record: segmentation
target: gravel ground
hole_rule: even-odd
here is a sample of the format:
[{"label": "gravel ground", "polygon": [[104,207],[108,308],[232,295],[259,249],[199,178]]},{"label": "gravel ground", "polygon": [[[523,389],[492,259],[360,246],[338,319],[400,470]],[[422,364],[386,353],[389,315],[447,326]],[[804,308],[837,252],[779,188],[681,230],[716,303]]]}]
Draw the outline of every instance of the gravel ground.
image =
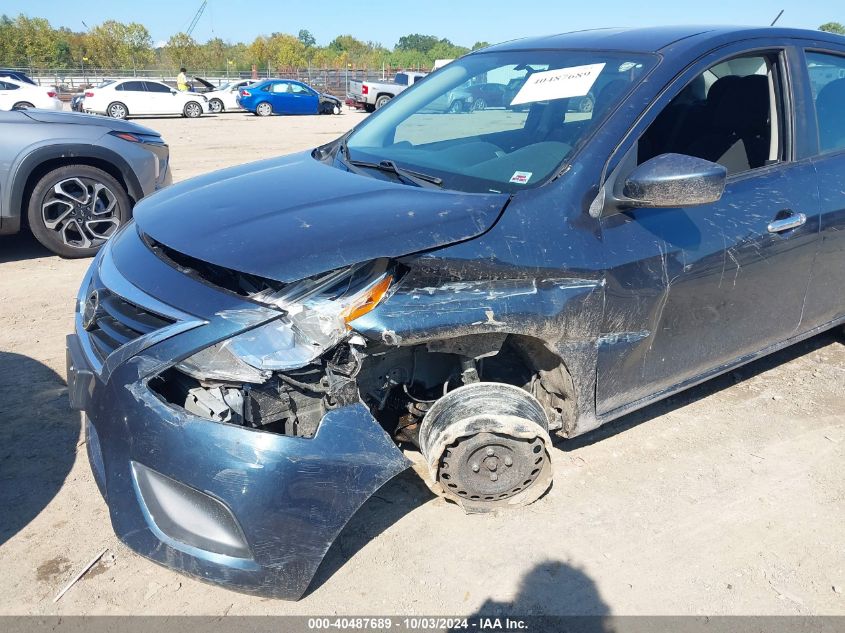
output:
[{"label": "gravel ground", "polygon": [[[493,515],[466,516],[456,507],[432,496],[413,469],[395,479],[366,504],[335,543],[304,600],[294,603],[245,596],[195,581],[143,559],[116,542],[85,456],[78,417],[67,409],[64,376],[64,335],[71,330],[72,302],[87,261],[66,261],[49,255],[29,237],[0,237],[0,422],[5,428],[0,448],[0,614],[471,614],[475,612],[581,614],[845,614],[845,480],[842,475],[845,452],[845,349],[841,332],[826,333],[556,448],[554,489],[532,507]],[[192,120],[158,118],[144,123],[162,132],[171,146],[175,181],[219,168],[303,149],[328,141],[365,116],[348,111],[341,116],[262,119],[238,113]],[[51,599],[70,578],[105,547],[108,554],[55,605]]]}]

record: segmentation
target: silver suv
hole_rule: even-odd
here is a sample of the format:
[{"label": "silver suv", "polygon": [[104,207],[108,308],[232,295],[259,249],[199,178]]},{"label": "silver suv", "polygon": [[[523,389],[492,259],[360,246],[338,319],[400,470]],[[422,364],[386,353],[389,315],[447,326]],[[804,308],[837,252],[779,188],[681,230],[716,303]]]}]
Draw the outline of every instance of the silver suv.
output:
[{"label": "silver suv", "polygon": [[169,148],[157,132],[133,123],[74,113],[23,110],[0,113],[0,220],[0,235],[16,233],[26,226],[41,244],[62,257],[86,257],[95,254],[103,243],[131,218],[134,205],[143,197],[171,183]]}]

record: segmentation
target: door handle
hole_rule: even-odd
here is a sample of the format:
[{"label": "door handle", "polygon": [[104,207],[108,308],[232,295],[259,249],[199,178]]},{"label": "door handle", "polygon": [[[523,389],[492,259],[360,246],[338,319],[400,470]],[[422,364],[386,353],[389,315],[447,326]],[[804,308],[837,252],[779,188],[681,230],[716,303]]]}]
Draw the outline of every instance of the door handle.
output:
[{"label": "door handle", "polygon": [[801,226],[806,223],[807,218],[804,213],[798,213],[787,217],[770,222],[767,228],[769,233],[778,233],[796,228]]}]

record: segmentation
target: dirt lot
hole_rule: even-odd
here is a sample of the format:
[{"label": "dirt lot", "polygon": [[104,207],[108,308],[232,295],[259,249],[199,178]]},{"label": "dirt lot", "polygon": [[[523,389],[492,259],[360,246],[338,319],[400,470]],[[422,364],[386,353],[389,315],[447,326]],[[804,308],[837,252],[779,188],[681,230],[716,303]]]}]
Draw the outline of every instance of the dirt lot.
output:
[{"label": "dirt lot", "polygon": [[[0,421],[4,430],[0,448],[0,614],[461,614],[484,613],[745,614],[845,614],[845,403],[845,349],[841,333],[827,333],[555,449],[555,485],[549,494],[527,510],[472,517],[431,495],[412,470],[384,487],[355,517],[330,552],[308,594],[299,604],[259,599],[208,586],[139,558],[117,542],[88,466],[77,417],[67,409],[64,376],[64,336],[71,328],[72,302],[87,261],[64,261],[48,254],[28,237],[0,238]],[[158,119],[145,122],[163,133],[171,146],[176,181],[214,169],[310,147],[331,139],[365,116],[348,112],[342,116],[262,119],[239,113],[193,120]],[[107,555],[55,605],[51,598],[86,562],[107,546]]]}]

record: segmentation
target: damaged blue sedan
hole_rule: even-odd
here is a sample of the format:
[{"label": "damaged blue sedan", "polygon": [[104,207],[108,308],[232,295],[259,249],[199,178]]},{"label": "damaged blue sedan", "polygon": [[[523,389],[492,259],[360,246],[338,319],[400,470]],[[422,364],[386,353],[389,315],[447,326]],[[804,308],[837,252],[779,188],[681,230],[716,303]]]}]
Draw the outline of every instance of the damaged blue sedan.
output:
[{"label": "damaged blue sedan", "polygon": [[[307,152],[219,171],[174,185],[137,205],[133,222],[108,241],[83,279],[67,354],[71,405],[84,411],[92,468],[120,540],[145,557],[201,579],[260,595],[296,600],[306,590],[328,548],[352,515],[378,488],[408,466],[407,451],[420,451],[432,488],[470,513],[520,507],[537,500],[552,484],[552,436],[571,439],[615,418],[845,321],[845,37],[795,30],[691,27],[592,31],[510,42],[472,53],[431,74],[338,140]],[[460,87],[486,82],[509,86],[506,104],[458,114],[449,111],[448,94]],[[590,95],[590,111],[570,106]]]}]

